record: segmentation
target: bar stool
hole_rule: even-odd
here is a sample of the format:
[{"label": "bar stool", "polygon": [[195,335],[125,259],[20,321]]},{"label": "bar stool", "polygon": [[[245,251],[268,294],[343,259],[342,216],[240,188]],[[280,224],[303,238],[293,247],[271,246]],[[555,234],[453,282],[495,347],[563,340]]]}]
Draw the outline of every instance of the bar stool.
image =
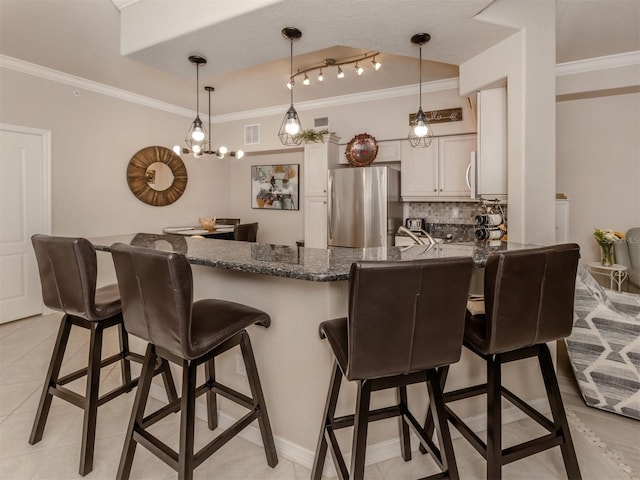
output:
[{"label": "bar stool", "polygon": [[234,240],[241,241],[256,242],[258,226],[257,222],[253,223],[243,224],[238,224],[234,225]]},{"label": "bar stool", "polygon": [[[311,477],[317,480],[321,478],[327,451],[329,447],[340,479],[363,479],[368,422],[400,416],[401,451],[404,461],[411,460],[410,425],[443,472],[430,478],[458,478],[458,474],[436,368],[458,362],[461,353],[465,311],[473,264],[471,258],[449,258],[431,260],[374,262],[362,261],[352,264],[350,275],[348,317],[323,322],[320,326],[321,337],[326,338],[335,356],[331,380]],[[432,408],[435,413],[439,449],[431,440],[407,407],[407,385],[426,382]],[[357,403],[354,415],[334,417],[343,374],[348,380],[357,382]],[[354,427],[351,455],[351,467],[348,471],[334,432],[337,428]],[[396,387],[397,405],[369,411],[371,392]]]},{"label": "bar stool", "polygon": [[[549,349],[546,343],[569,336],[572,328],[575,281],[580,247],[575,244],[564,244],[550,247],[495,253],[488,258],[484,276],[485,314],[472,315],[467,313],[463,345],[486,361],[487,383],[444,393],[445,403],[449,403],[483,394],[487,394],[487,442],[483,442],[447,405],[446,410],[448,419],[487,461],[487,479],[501,479],[501,466],[559,445],[569,479],[581,479],[580,472]],[[550,420],[502,385],[501,368],[503,364],[537,356],[552,415]],[[551,433],[502,450],[501,396],[505,398]],[[440,373],[443,390],[447,375],[446,366]],[[428,415],[426,427],[429,431],[431,421]]]},{"label": "bar stool", "polygon": [[[146,353],[139,387],[136,394],[117,475],[118,479],[129,479],[136,446],[139,443],[178,472],[180,479],[192,479],[194,469],[253,421],[258,420],[268,465],[275,468],[278,460],[255,360],[246,327],[256,323],[266,328],[270,326],[270,316],[263,311],[237,303],[215,299],[207,299],[193,302],[193,282],[191,268],[184,255],[115,243],[111,248],[122,299],[124,319],[127,330],[149,342]],[[212,431],[218,424],[216,395],[221,395],[247,408],[249,412],[198,452],[194,452],[195,403],[196,397],[206,392],[208,425]],[[183,367],[182,397],[146,416],[144,415],[151,381],[150,372],[158,357]],[[239,344],[242,353],[253,399],[218,382],[215,377],[214,358]],[[148,431],[149,427],[176,409],[181,410],[179,452],[175,451]],[[196,386],[196,367],[205,363],[205,384]]]},{"label": "bar stool", "polygon": [[[96,289],[97,273],[97,261],[95,249],[88,240],[81,238],[57,237],[37,234],[31,237],[38,265],[44,304],[51,309],[64,312],[29,440],[29,444],[35,444],[42,439],[53,396],[60,398],[83,409],[84,415],[79,473],[83,476],[90,472],[93,466],[97,411],[98,407],[124,393],[131,391],[138,383],[138,379],[131,379],[130,360],[142,363],[143,357],[129,351],[128,338],[123,324],[119,293],[116,283]],[[89,366],[59,378],[59,376],[72,325],[90,330]],[[123,385],[99,397],[100,368],[120,361]],[[116,354],[101,360],[104,329],[117,325],[120,351]],[[178,398],[168,364],[164,362],[153,373],[162,373],[169,398]],[[65,385],[84,376],[87,376],[85,396],[80,395],[68,389]]]}]

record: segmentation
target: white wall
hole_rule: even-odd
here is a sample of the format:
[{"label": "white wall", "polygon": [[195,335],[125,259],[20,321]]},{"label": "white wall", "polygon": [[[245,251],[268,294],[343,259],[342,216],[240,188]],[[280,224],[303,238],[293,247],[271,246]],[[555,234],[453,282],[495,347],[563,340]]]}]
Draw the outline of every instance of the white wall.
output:
[{"label": "white wall", "polygon": [[133,196],[126,183],[126,170],[128,162],[138,150],[151,145],[171,146],[182,141],[190,122],[183,117],[26,74],[0,68],[0,122],[9,124],[52,130],[52,230],[54,234],[67,235],[94,236],[141,231],[158,232],[165,226],[180,224],[197,224],[198,216],[211,215],[227,215],[229,208],[229,162],[205,157],[196,160],[190,155],[183,157],[189,176],[185,194],[171,206],[159,207],[146,205]]},{"label": "white wall", "polygon": [[640,93],[625,94],[557,102],[557,190],[568,195],[570,202],[570,240],[579,243],[581,247],[582,263],[599,259],[599,250],[593,238],[593,228],[608,228],[624,232],[629,228],[640,226]]},{"label": "white wall", "polygon": [[287,245],[295,245],[296,240],[303,240],[303,207],[301,201],[298,210],[282,210],[252,209],[251,204],[252,197],[251,186],[251,165],[299,164],[299,173],[300,199],[302,199],[303,191],[302,179],[304,174],[303,161],[303,152],[299,148],[292,152],[251,156],[232,163],[230,167],[229,180],[230,188],[230,216],[241,218],[243,223],[259,222],[259,227],[257,237],[257,242]]},{"label": "white wall", "polygon": [[547,244],[553,243],[555,236],[555,205],[555,2],[551,0],[512,2],[501,1],[494,3],[475,18],[480,20],[521,29],[518,33],[471,59],[460,66],[460,92],[465,95],[475,90],[491,87],[506,80],[508,91],[508,141],[509,239],[519,242]]}]

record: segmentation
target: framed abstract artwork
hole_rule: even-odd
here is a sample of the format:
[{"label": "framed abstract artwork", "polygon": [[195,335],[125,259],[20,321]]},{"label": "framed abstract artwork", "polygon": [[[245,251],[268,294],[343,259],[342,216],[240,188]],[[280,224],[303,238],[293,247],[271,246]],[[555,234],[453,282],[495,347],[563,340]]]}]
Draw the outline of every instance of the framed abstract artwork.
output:
[{"label": "framed abstract artwork", "polygon": [[255,165],[251,166],[251,206],[255,209],[288,210],[299,210],[299,164],[286,164],[282,165]]}]

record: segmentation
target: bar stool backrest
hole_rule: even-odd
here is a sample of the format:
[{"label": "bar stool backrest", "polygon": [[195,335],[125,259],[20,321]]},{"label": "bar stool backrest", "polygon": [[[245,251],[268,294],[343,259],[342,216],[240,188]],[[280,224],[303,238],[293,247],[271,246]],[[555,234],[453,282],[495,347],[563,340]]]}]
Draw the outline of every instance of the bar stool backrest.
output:
[{"label": "bar stool backrest", "polygon": [[242,241],[255,242],[257,237],[258,223],[254,222],[256,223],[240,224],[234,226],[234,240]]},{"label": "bar stool backrest", "polygon": [[563,244],[550,247],[513,251],[493,254],[488,258],[484,276],[485,308],[487,317],[486,326],[488,330],[486,336],[487,344],[483,351],[487,353],[497,354],[566,337],[570,334],[573,322],[573,311],[576,274],[579,256],[579,246],[575,244]]},{"label": "bar stool backrest", "polygon": [[473,263],[471,257],[409,261],[362,261],[354,263],[351,268],[348,316],[348,367],[345,375],[349,380],[384,377],[399,374],[406,374],[457,362],[460,358],[467,298],[469,291]]},{"label": "bar stool backrest", "polygon": [[97,261],[95,249],[89,241],[83,238],[67,237],[59,237],[37,234],[31,237],[39,271],[44,304],[49,308],[92,321],[104,319],[105,315],[97,311],[95,303],[97,272]]},{"label": "bar stool backrest", "polygon": [[117,243],[111,246],[111,250],[121,295],[125,327],[127,331],[153,344],[159,349],[181,359],[191,359],[198,356],[192,354],[190,341],[192,304],[193,300],[193,284],[191,267],[183,254],[161,251]]}]

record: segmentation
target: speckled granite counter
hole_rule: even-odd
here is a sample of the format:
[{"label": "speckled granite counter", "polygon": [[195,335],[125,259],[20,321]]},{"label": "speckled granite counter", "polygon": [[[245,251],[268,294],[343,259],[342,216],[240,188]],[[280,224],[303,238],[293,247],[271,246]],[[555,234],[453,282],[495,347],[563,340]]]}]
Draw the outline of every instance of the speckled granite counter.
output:
[{"label": "speckled granite counter", "polygon": [[476,267],[484,267],[488,255],[494,251],[522,249],[526,245],[503,242],[498,242],[494,245],[484,242],[443,243],[433,246],[420,246],[358,249],[333,247],[326,249],[319,249],[256,243],[194,238],[168,234],[156,234],[139,233],[126,235],[100,237],[89,239],[99,250],[108,251],[110,245],[118,242],[162,250],[170,250],[184,254],[191,264],[231,270],[320,282],[348,280],[351,263],[360,260],[406,260],[463,256],[472,256]]}]

